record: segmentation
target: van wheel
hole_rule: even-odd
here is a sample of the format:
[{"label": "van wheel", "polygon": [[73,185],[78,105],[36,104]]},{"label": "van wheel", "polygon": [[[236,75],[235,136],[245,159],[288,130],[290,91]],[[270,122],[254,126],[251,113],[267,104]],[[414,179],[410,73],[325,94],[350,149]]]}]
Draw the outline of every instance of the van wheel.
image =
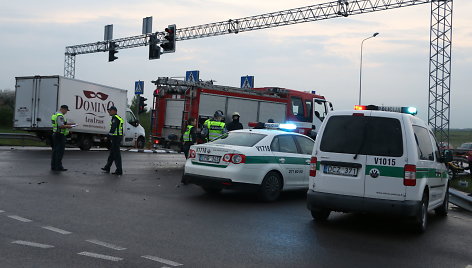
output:
[{"label": "van wheel", "polygon": [[312,211],[311,209],[311,214],[314,220],[318,222],[322,222],[326,221],[329,216],[331,212],[330,210],[324,209],[313,209]]},{"label": "van wheel", "polygon": [[428,195],[426,191],[424,194],[417,212],[416,219],[416,228],[419,233],[421,233],[425,232],[427,226],[428,210]]},{"label": "van wheel", "polygon": [[435,213],[439,216],[443,217],[447,216],[449,207],[449,186],[447,186],[444,199],[442,205],[435,209]]},{"label": "van wheel", "polygon": [[139,137],[137,140],[137,148],[140,149],[144,149],[145,145],[145,139],[143,137]]},{"label": "van wheel", "polygon": [[219,187],[203,186],[202,185],[202,189],[208,194],[213,195],[219,194],[222,190],[223,189]]},{"label": "van wheel", "polygon": [[263,180],[263,181],[260,187],[259,194],[260,197],[263,201],[270,202],[277,200],[280,195],[282,187],[282,179],[280,175],[276,172],[272,171],[268,173],[267,173]]},{"label": "van wheel", "polygon": [[91,138],[87,137],[82,137],[79,143],[79,146],[80,150],[85,151],[86,151],[90,150],[93,144]]}]

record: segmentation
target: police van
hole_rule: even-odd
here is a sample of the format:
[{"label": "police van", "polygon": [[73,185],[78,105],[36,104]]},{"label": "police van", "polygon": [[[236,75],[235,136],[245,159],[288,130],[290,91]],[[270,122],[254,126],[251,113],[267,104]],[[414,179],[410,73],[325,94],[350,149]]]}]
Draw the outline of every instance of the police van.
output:
[{"label": "police van", "polygon": [[450,160],[441,154],[433,133],[426,123],[415,116],[417,110],[412,107],[389,107],[368,105],[370,106],[356,106],[354,111],[337,111],[330,113],[320,128],[312,154],[307,199],[307,206],[315,220],[324,222],[329,216],[331,211],[387,213],[413,217],[418,231],[423,232],[426,228],[428,211],[435,210],[436,214],[446,217],[448,210],[448,174],[445,162]]}]

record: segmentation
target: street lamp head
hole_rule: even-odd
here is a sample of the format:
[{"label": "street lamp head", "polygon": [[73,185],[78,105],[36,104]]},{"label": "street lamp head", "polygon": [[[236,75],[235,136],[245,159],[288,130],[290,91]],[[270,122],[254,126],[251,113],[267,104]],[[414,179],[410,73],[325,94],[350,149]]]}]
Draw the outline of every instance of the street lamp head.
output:
[{"label": "street lamp head", "polygon": [[377,32],[373,34],[373,37],[375,37],[380,34]]}]

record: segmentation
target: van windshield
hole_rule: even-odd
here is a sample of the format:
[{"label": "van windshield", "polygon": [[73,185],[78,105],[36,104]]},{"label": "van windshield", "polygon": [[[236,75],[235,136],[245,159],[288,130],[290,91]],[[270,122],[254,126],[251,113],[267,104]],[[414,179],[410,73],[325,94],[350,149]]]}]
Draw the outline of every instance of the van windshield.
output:
[{"label": "van windshield", "polygon": [[401,125],[399,119],[381,117],[359,116],[349,116],[334,116],[329,119],[323,133],[320,147],[321,151],[327,152],[353,154],[383,156],[399,157],[403,155],[403,146]]},{"label": "van windshield", "polygon": [[214,144],[222,144],[240,146],[252,147],[265,137],[267,136],[263,134],[250,133],[244,132],[230,132],[225,134],[224,134],[217,139],[209,143]]}]

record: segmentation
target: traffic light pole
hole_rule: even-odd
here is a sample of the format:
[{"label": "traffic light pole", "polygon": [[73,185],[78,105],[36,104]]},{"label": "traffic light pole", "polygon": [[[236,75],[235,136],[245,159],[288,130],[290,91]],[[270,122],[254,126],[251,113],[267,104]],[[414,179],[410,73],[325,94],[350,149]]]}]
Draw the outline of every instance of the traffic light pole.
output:
[{"label": "traffic light pole", "polygon": [[136,115],[138,120],[139,120],[139,116],[140,102],[141,94],[135,95],[136,97],[136,112],[135,116]]}]

